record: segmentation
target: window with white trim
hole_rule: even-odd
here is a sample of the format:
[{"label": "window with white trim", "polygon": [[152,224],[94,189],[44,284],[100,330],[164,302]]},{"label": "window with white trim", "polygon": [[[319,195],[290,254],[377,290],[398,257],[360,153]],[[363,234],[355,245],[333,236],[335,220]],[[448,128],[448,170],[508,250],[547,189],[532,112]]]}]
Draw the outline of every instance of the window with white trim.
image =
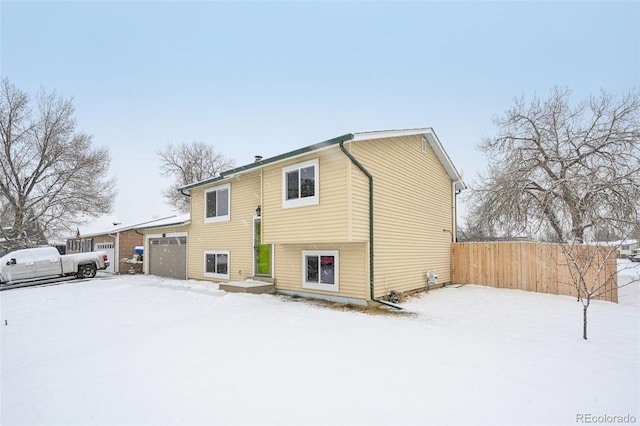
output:
[{"label": "window with white trim", "polygon": [[204,276],[212,278],[226,279],[230,279],[229,270],[229,251],[204,251]]},{"label": "window with white trim", "polygon": [[230,220],[230,184],[219,186],[205,191],[205,223],[228,221]]},{"label": "window with white trim", "polygon": [[302,254],[303,288],[307,288],[320,290],[339,291],[339,251],[303,251]]},{"label": "window with white trim", "polygon": [[93,250],[93,240],[90,238],[86,239],[82,239],[81,242],[81,252],[89,252]]},{"label": "window with white trim", "polygon": [[319,174],[318,159],[282,168],[283,170],[283,208],[300,207],[302,206],[315,205],[319,203]]}]

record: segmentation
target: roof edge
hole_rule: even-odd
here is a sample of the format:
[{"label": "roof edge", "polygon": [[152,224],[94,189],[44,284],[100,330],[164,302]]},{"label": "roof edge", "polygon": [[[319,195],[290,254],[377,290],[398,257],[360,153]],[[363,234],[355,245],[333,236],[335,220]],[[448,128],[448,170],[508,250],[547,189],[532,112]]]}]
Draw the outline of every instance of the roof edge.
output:
[{"label": "roof edge", "polygon": [[268,164],[274,163],[315,151],[343,142],[351,140],[355,137],[351,133],[340,136],[282,154],[232,169],[222,172],[219,176],[194,183],[178,188],[181,191],[186,191],[204,185],[223,180],[237,174],[254,169],[256,169]]},{"label": "roof edge", "polygon": [[191,220],[189,217],[189,219],[182,221],[172,223],[157,225],[150,225],[142,226],[134,228],[136,230],[160,229],[165,228],[178,227],[190,224]]},{"label": "roof edge", "polygon": [[259,168],[266,165],[286,160],[298,156],[323,149],[342,142],[353,141],[351,142],[387,138],[407,136],[424,135],[433,150],[449,176],[454,183],[456,190],[460,190],[468,189],[462,177],[454,165],[444,148],[432,127],[419,128],[351,133],[346,134],[269,158],[232,169],[223,172],[218,176],[184,186],[179,188],[180,191],[188,191],[194,188],[205,185],[224,180],[238,174]]},{"label": "roof edge", "polygon": [[460,174],[447,153],[433,129],[429,128],[427,132],[424,134],[426,139],[442,165],[443,166],[454,183],[456,190],[461,191],[467,189],[461,174]]},{"label": "roof edge", "polygon": [[454,165],[444,148],[432,127],[421,128],[394,130],[377,131],[369,132],[354,133],[354,141],[388,138],[407,136],[423,135],[426,139],[449,176],[454,183],[457,191],[467,189],[462,177]]},{"label": "roof edge", "polygon": [[96,232],[84,233],[80,233],[79,238],[76,234],[65,239],[85,238],[118,233],[119,232],[123,232],[131,230],[139,229],[139,227],[155,222],[166,220],[177,216],[173,215],[161,218],[148,220],[134,224],[121,226],[117,226],[111,229],[107,229],[99,230]]},{"label": "roof edge", "polygon": [[425,134],[428,132],[433,132],[433,128],[427,128],[402,129],[398,130],[386,130],[380,131],[362,132],[354,133],[354,141],[388,138],[407,136],[412,136],[416,135]]}]

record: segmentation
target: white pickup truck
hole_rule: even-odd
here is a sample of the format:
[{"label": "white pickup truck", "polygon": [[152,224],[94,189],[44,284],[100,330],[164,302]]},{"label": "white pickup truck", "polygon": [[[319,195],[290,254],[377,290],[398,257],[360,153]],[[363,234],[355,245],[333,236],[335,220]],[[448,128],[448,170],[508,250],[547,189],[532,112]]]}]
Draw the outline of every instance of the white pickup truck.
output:
[{"label": "white pickup truck", "polygon": [[53,247],[24,249],[11,252],[0,258],[0,284],[13,282],[70,276],[74,275],[80,278],[91,278],[95,277],[97,270],[105,270],[109,265],[107,253],[103,251],[90,252],[66,255],[60,255],[57,249]]}]

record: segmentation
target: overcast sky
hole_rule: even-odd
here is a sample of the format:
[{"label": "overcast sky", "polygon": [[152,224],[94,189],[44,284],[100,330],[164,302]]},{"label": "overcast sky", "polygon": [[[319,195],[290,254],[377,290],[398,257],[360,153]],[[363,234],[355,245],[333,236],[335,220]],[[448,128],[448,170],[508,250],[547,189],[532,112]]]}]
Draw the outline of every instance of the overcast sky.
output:
[{"label": "overcast sky", "polygon": [[79,130],[92,134],[95,144],[109,147],[119,192],[113,214],[123,223],[133,223],[174,214],[161,198],[161,190],[170,182],[160,175],[157,151],[171,142],[205,141],[241,165],[252,162],[254,155],[272,156],[350,132],[421,127],[433,127],[456,166],[471,186],[486,160],[474,149],[481,138],[495,132],[491,119],[512,105],[514,96],[546,95],[554,85],[569,85],[577,100],[603,89],[620,94],[640,84],[640,2],[178,2],[156,1],[122,2],[44,2],[0,1],[1,75],[32,95],[42,86],[74,100]]}]

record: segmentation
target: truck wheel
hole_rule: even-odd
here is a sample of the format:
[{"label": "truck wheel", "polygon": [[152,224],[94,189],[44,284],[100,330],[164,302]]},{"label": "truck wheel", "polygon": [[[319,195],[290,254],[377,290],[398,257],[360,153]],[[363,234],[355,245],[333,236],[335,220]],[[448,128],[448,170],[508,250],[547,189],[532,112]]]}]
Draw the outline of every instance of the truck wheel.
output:
[{"label": "truck wheel", "polygon": [[78,278],[92,278],[96,276],[96,272],[97,272],[95,265],[91,264],[87,264],[83,265],[80,265],[78,271],[78,275],[77,273]]}]

